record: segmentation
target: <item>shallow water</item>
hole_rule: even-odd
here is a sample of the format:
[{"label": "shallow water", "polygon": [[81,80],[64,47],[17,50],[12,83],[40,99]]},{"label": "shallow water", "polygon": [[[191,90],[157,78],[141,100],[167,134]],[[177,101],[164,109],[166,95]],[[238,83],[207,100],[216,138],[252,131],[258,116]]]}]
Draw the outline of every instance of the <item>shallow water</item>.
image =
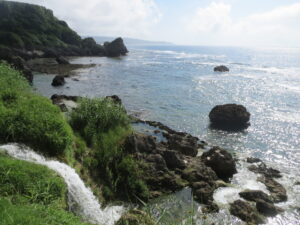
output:
[{"label": "shallow water", "polygon": [[[53,76],[35,75],[34,85],[41,94],[48,96],[56,93],[61,94],[95,97],[115,94],[121,97],[128,111],[138,114],[143,119],[160,121],[175,129],[188,132],[213,145],[218,145],[228,149],[241,158],[252,156],[261,158],[271,166],[277,168],[285,173],[284,183],[289,192],[289,199],[293,200],[295,195],[299,194],[292,182],[299,180],[300,154],[300,49],[255,49],[225,48],[219,47],[154,46],[138,49],[132,49],[127,57],[114,59],[104,58],[73,58],[72,63],[97,63],[97,67],[78,71],[76,78],[80,81],[75,81],[67,77],[67,84],[63,87],[54,88],[50,86]],[[235,103],[244,105],[251,114],[251,126],[244,132],[233,133],[213,130],[209,128],[208,114],[216,104]],[[231,68],[229,73],[214,73],[212,67],[223,64]],[[300,214],[296,212],[289,216],[300,220]],[[300,202],[293,201],[293,207],[300,207]],[[277,221],[278,224],[289,224]]]}]

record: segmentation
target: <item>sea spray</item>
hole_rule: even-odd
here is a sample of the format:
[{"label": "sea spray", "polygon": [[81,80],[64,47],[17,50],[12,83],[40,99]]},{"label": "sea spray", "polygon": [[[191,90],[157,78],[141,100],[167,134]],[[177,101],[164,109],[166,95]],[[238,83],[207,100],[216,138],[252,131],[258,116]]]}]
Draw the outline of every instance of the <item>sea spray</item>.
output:
[{"label": "sea spray", "polygon": [[4,150],[11,156],[18,159],[38,164],[43,165],[57,172],[65,181],[68,187],[68,201],[69,209],[77,215],[83,217],[87,221],[94,224],[112,225],[120,218],[122,214],[125,210],[123,206],[113,206],[102,209],[100,204],[95,197],[90,189],[86,187],[84,183],[74,169],[63,163],[59,162],[55,160],[49,160],[30,149],[26,147],[15,144],[1,145],[0,148]]}]

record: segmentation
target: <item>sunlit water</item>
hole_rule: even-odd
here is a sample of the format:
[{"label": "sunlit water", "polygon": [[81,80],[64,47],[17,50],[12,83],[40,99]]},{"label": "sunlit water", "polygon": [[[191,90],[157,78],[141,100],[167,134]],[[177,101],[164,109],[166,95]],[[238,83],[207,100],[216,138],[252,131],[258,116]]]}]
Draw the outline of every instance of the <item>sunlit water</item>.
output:
[{"label": "sunlit water", "polygon": [[0,146],[0,150],[4,150],[11,156],[18,159],[43,165],[53,170],[59,174],[63,178],[67,185],[68,189],[68,200],[69,210],[82,217],[87,221],[94,224],[108,225],[112,225],[120,218],[122,214],[125,210],[122,206],[116,206],[106,207],[105,209],[101,209],[101,205],[90,189],[86,187],[84,183],[77,174],[74,169],[63,163],[59,162],[55,160],[49,160],[28,148],[14,144],[4,145]]},{"label": "sunlit water", "polygon": [[[232,151],[240,158],[251,156],[262,158],[268,165],[279,169],[284,173],[284,177],[280,180],[288,190],[289,200],[286,206],[289,214],[276,217],[270,224],[293,224],[300,219],[299,213],[293,208],[300,207],[299,188],[293,184],[299,179],[300,154],[300,49],[250,49],[211,47],[154,46],[137,49],[132,49],[128,56],[116,59],[102,58],[73,58],[72,63],[97,63],[97,67],[78,71],[76,78],[80,81],[75,81],[71,78],[67,78],[67,83],[64,87],[52,88],[51,83],[53,76],[49,75],[35,75],[34,85],[39,93],[48,96],[55,94],[63,94],[96,97],[116,94],[121,97],[127,110],[138,115],[143,119],[160,121],[175,129],[188,132],[213,145],[219,145]],[[235,103],[244,105],[251,114],[251,125],[245,132],[231,133],[209,129],[208,113],[216,104]],[[248,181],[238,174],[234,179],[239,189],[245,187],[254,189],[258,183],[241,184]],[[237,189],[227,190],[217,190],[215,198],[226,198],[225,194],[236,196]],[[229,73],[213,73],[214,66],[223,64],[231,68]],[[248,170],[244,171],[240,171],[246,176],[254,176]],[[221,199],[219,203],[221,205],[227,199]],[[292,223],[285,218],[293,218]]]}]

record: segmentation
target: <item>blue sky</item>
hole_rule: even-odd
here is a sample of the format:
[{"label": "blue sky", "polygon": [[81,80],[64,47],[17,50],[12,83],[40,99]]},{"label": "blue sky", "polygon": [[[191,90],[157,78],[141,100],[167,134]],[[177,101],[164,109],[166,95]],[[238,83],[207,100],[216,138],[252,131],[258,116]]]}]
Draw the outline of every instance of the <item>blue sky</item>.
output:
[{"label": "blue sky", "polygon": [[122,36],[162,41],[169,41],[177,44],[196,45],[254,46],[273,47],[300,47],[300,0],[84,0],[19,0],[17,1],[28,2],[43,5],[53,10],[55,15],[61,19],[66,20],[71,27],[83,35]]}]

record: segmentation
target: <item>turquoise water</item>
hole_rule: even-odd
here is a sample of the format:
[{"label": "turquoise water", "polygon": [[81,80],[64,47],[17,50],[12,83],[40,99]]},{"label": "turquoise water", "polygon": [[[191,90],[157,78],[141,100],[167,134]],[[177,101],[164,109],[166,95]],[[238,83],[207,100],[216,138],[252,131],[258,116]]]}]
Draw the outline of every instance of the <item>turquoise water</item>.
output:
[{"label": "turquoise water", "polygon": [[[294,188],[292,183],[299,178],[300,158],[300,49],[253,49],[214,47],[170,46],[151,46],[138,49],[131,48],[128,56],[116,59],[104,58],[73,58],[72,63],[97,63],[96,67],[77,71],[78,82],[68,78],[65,87],[53,88],[51,82],[53,75],[35,75],[34,84],[38,92],[46,96],[54,94],[62,94],[95,97],[115,94],[121,97],[128,111],[137,115],[144,119],[159,121],[175,129],[188,132],[213,145],[218,145],[234,151],[239,157],[253,156],[262,158],[272,166],[277,168],[286,173],[289,179],[285,182],[291,196],[299,202],[300,190]],[[236,103],[244,105],[251,114],[251,125],[245,132],[233,133],[213,130],[209,128],[208,114],[216,104]],[[230,68],[230,73],[213,73],[214,66],[224,64]],[[295,207],[300,207],[300,203],[293,203]]]}]

